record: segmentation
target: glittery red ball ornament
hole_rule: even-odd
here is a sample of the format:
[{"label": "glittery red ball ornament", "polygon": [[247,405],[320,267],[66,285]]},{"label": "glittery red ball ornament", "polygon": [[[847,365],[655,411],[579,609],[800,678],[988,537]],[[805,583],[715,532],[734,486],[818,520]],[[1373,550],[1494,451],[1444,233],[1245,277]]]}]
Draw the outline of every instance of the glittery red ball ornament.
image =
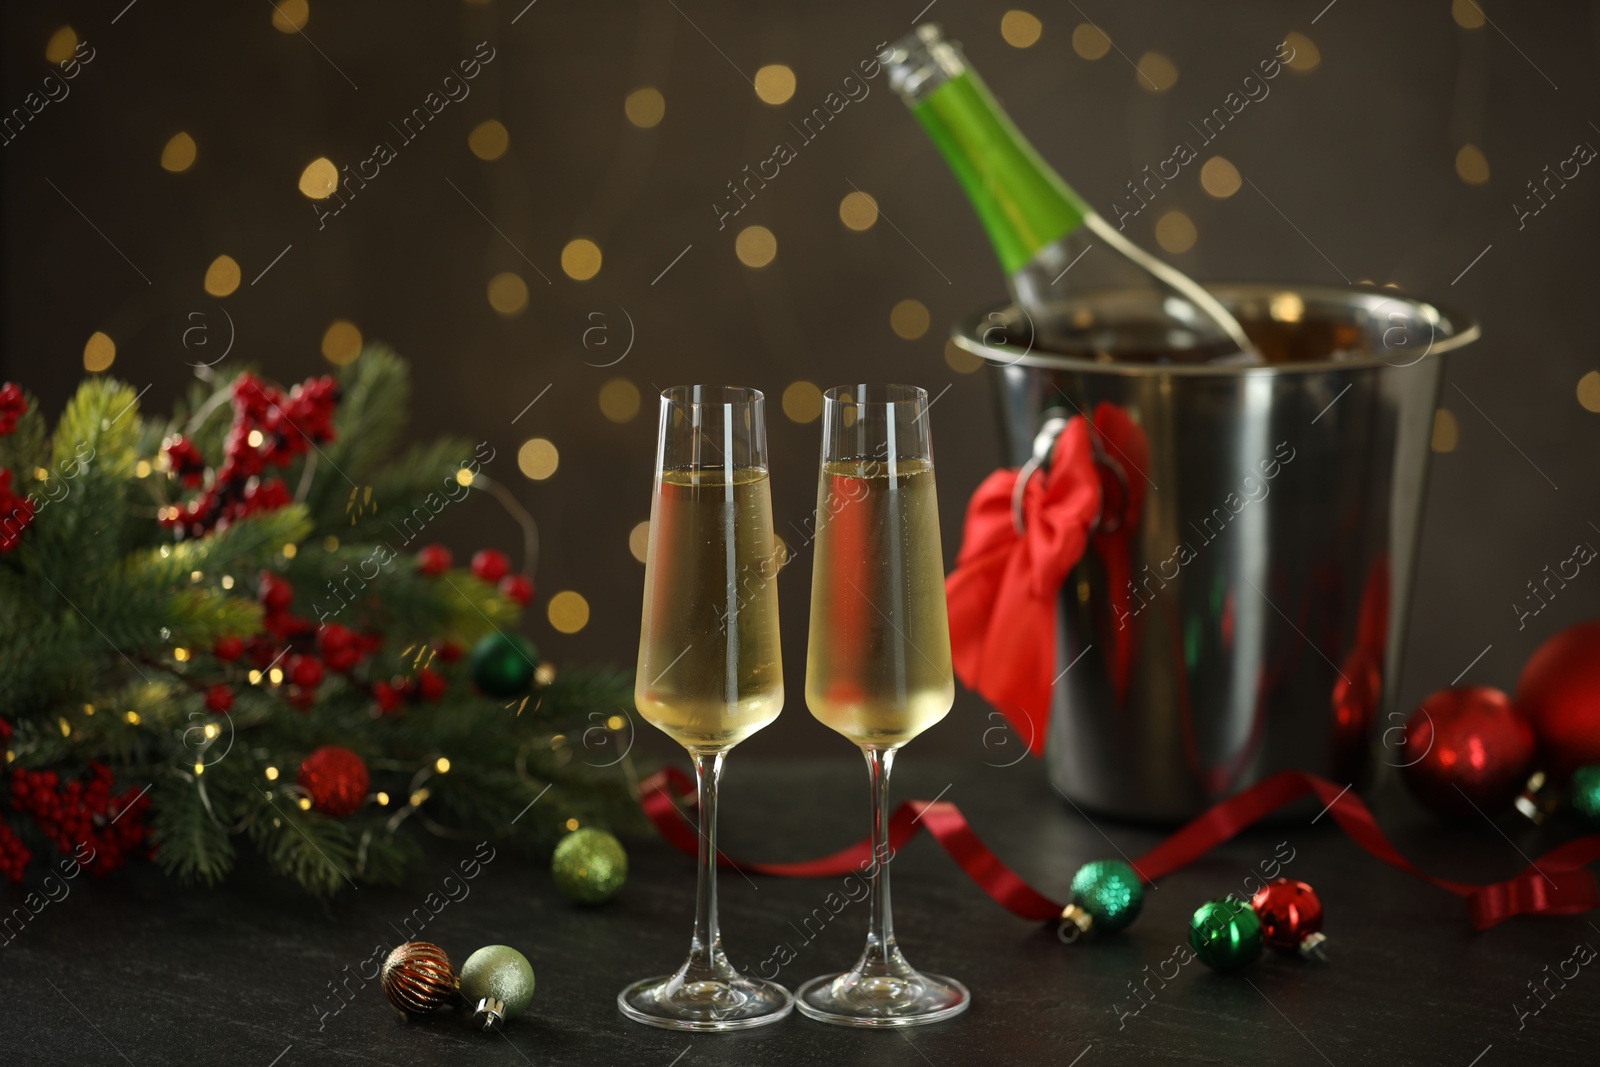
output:
[{"label": "glittery red ball ornament", "polygon": [[1534,754],[1534,734],[1527,721],[1519,715],[1503,692],[1489,687],[1467,686],[1443,689],[1427,697],[1406,722],[1404,753],[1413,761],[1401,770],[1411,793],[1435,815],[1453,818],[1496,815],[1510,805],[1530,772]]},{"label": "glittery red ball ornament", "polygon": [[437,576],[449,569],[453,561],[452,554],[445,546],[437,544],[430,544],[419,549],[416,554],[417,569],[420,573],[430,576]]},{"label": "glittery red ball ornament", "polygon": [[369,775],[364,763],[354,752],[340,746],[324,746],[313,751],[301,762],[296,781],[309,793],[314,809],[338,817],[349,816],[365,802],[369,786]]},{"label": "glittery red ball ornament", "polygon": [[504,553],[494,549],[485,548],[475,553],[470,562],[472,573],[477,577],[487,583],[496,583],[509,572],[509,561]]},{"label": "glittery red ball ornament", "polygon": [[1308,955],[1315,952],[1326,939],[1321,933],[1323,913],[1320,901],[1314,890],[1306,883],[1280,877],[1268,883],[1252,895],[1251,905],[1260,920],[1265,943],[1274,948]]},{"label": "glittery red ball ornament", "polygon": [[1541,769],[1558,780],[1565,780],[1576,767],[1600,763],[1600,619],[1569,627],[1542,644],[1526,662],[1514,697],[1517,709],[1531,723],[1539,750]]}]

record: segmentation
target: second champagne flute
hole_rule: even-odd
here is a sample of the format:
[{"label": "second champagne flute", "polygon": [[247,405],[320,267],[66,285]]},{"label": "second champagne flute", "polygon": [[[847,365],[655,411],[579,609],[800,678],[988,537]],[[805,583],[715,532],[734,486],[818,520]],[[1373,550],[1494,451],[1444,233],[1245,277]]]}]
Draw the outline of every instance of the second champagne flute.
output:
[{"label": "second champagne flute", "polygon": [[639,981],[618,994],[619,1009],[631,1020],[666,1028],[703,1031],[742,1029],[776,1021],[790,1013],[794,1000],[783,986],[740,974],[726,958],[718,931],[716,883],[716,790],[725,754],[740,741],[775,720],[784,702],[775,576],[777,561],[771,518],[763,395],[757,390],[719,386],[683,386],[661,393],[655,489],[650,523],[635,701],[640,714],[690,751],[698,781],[699,869],[695,925],[689,956],[674,974]]},{"label": "second champagne flute", "polygon": [[873,825],[869,931],[863,955],[849,972],[812,979],[795,994],[800,1012],[820,1021],[853,1026],[905,1026],[936,1021],[963,1012],[971,1002],[967,988],[952,979],[918,973],[905,959],[894,937],[889,890],[889,776],[896,750],[945,716],[955,700],[926,391],[913,386],[859,386],[830,389],[825,395],[805,698],[813,716],[862,748],[869,769]]}]

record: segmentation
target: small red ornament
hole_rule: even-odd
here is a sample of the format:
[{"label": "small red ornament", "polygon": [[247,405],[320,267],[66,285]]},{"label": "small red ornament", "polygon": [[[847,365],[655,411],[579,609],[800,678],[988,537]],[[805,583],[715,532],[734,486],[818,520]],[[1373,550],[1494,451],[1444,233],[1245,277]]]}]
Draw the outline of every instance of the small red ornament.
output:
[{"label": "small red ornament", "polygon": [[436,648],[438,658],[443,662],[452,663],[461,659],[463,652],[461,645],[451,640],[444,640]]},{"label": "small red ornament", "polygon": [[389,714],[395,712],[399,707],[402,701],[401,696],[391,684],[385,681],[378,681],[373,684],[372,693],[380,714]]},{"label": "small red ornament", "polygon": [[1443,689],[1427,697],[1406,722],[1404,754],[1412,761],[1401,770],[1411,793],[1434,814],[1449,818],[1496,815],[1510,805],[1529,773],[1534,757],[1534,733],[1501,690],[1476,685]]},{"label": "small red ornament", "polygon": [[471,560],[470,566],[473,574],[486,583],[496,583],[509,572],[509,561],[504,553],[488,547],[475,553]]},{"label": "small red ornament", "polygon": [[441,544],[430,544],[419,549],[416,554],[417,568],[420,573],[430,576],[437,576],[449,569],[452,563],[452,556],[449,550]]},{"label": "small red ornament", "polygon": [[243,653],[245,648],[243,640],[236,636],[224,636],[216,641],[213,647],[213,654],[219,659],[226,661],[237,661]]},{"label": "small red ornament", "polygon": [[505,576],[499,583],[499,590],[503,596],[521,606],[525,606],[533,599],[535,588],[532,582],[525,576],[518,574]]},{"label": "small red ornament", "polygon": [[266,611],[277,613],[285,611],[292,603],[293,589],[291,583],[269,571],[262,571],[259,577],[259,597]]},{"label": "small red ornament", "polygon": [[1543,643],[1526,662],[1516,689],[1515,706],[1530,721],[1539,749],[1541,769],[1558,781],[1565,781],[1577,767],[1600,763],[1600,619],[1572,626]]},{"label": "small red ornament", "polygon": [[1314,890],[1306,883],[1280,877],[1268,883],[1252,895],[1251,904],[1260,921],[1265,942],[1271,947],[1281,950],[1298,952],[1302,955],[1321,955],[1320,947],[1327,939],[1321,932],[1323,914],[1321,902]]},{"label": "small red ornament", "polygon": [[19,386],[15,383],[7,382],[0,390],[0,436],[8,435],[14,432],[18,421],[26,411],[27,402]]},{"label": "small red ornament", "polygon": [[321,663],[310,655],[296,655],[289,657],[287,675],[292,683],[305,689],[313,689],[323,680],[323,669]]},{"label": "small red ornament", "polygon": [[368,771],[360,757],[348,749],[337,746],[324,746],[311,752],[302,762],[298,770],[297,781],[308,793],[316,810],[335,817],[345,817],[359,809],[365,801],[370,781]]},{"label": "small red ornament", "polygon": [[216,684],[211,686],[206,690],[205,701],[207,708],[215,714],[224,714],[231,709],[234,697],[232,691],[226,684]]},{"label": "small red ornament", "polygon": [[423,698],[431,702],[439,700],[445,693],[447,687],[444,677],[429,668],[423,668],[418,672],[417,685],[418,691]]}]

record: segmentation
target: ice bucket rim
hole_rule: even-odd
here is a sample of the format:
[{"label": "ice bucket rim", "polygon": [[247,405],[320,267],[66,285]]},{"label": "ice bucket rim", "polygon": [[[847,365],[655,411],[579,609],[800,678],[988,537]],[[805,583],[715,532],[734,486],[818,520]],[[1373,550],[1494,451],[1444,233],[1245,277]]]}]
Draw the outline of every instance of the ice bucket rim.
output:
[{"label": "ice bucket rim", "polygon": [[1212,282],[1204,286],[1231,309],[1249,301],[1269,300],[1282,294],[1293,294],[1308,307],[1361,309],[1370,315],[1388,305],[1398,305],[1430,325],[1431,338],[1421,357],[1410,351],[1376,354],[1336,360],[1248,366],[1220,364],[1144,364],[1103,362],[1044,352],[1006,342],[992,343],[985,338],[1025,317],[1016,304],[999,305],[953,326],[950,338],[959,348],[992,364],[1134,376],[1225,377],[1301,374],[1406,366],[1456,350],[1481,338],[1479,321],[1459,311],[1395,291],[1364,286],[1300,285],[1287,283]]}]

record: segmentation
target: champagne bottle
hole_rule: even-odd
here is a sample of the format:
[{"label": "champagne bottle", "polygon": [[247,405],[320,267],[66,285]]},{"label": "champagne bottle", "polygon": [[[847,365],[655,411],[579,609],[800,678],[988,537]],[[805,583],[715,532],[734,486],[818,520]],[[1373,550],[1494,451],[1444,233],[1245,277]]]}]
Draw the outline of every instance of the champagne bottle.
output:
[{"label": "champagne bottle", "polygon": [[1013,296],[1029,319],[1020,329],[1033,347],[1108,361],[1260,362],[1260,357],[1233,316],[1196,282],[1133,244],[1095,212],[1041,157],[1019,132],[958,49],[935,24],[925,24],[893,46],[886,66],[891,83],[940,151],[978,215],[1006,272]]}]

